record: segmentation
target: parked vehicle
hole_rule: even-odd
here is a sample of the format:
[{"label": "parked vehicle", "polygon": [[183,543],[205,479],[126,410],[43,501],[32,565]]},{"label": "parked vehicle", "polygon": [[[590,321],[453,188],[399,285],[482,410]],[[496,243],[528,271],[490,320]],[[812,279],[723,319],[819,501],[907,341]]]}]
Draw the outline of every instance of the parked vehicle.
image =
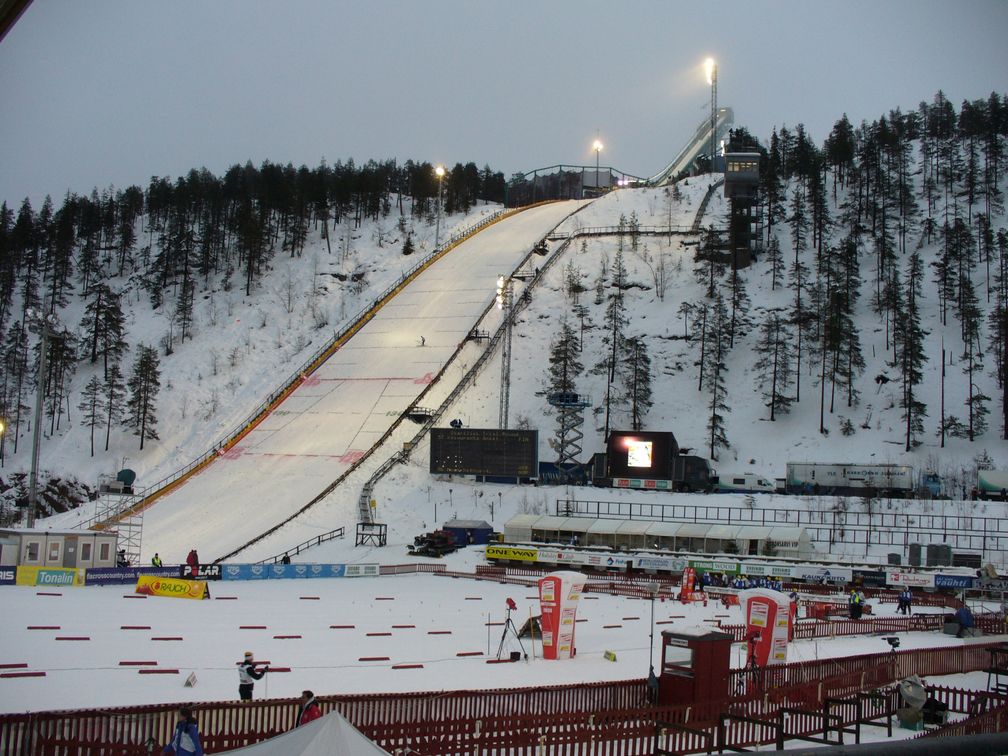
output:
[{"label": "parked vehicle", "polygon": [[757,493],[775,493],[776,485],[756,473],[746,472],[744,473],[736,473],[718,474],[714,489],[718,492]]},{"label": "parked vehicle", "polygon": [[786,488],[788,493],[861,496],[872,495],[907,496],[912,495],[915,489],[913,470],[910,466],[891,464],[859,464],[847,463],[833,464],[788,462],[786,468]]},{"label": "parked vehicle", "polygon": [[1008,470],[978,470],[976,487],[973,492],[973,499],[990,499],[1008,501]]}]

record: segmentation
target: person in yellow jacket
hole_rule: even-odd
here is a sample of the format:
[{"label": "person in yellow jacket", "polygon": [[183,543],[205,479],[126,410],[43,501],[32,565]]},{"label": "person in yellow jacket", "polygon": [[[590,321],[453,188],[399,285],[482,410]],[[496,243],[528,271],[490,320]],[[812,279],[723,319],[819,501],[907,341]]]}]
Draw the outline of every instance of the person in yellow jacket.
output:
[{"label": "person in yellow jacket", "polygon": [[163,567],[162,561],[159,556],[157,552],[156,552],[151,561],[152,566],[157,567]]}]

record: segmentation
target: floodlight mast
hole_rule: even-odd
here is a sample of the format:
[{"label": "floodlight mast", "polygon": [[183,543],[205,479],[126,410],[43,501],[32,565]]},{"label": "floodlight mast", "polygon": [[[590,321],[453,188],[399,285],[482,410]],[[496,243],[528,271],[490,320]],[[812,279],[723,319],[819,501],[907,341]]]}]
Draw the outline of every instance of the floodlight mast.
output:
[{"label": "floodlight mast", "polygon": [[443,178],[446,172],[442,165],[438,165],[434,170],[438,180],[438,210],[436,224],[435,250],[437,250],[439,243],[439,238],[441,217],[443,201]]},{"label": "floodlight mast", "polygon": [[596,190],[597,195],[600,189],[599,156],[604,147],[603,143],[598,139],[593,142],[592,148],[596,153],[596,172],[595,176]]},{"label": "floodlight mast", "polygon": [[712,58],[707,58],[705,62],[705,70],[708,84],[711,86],[711,97],[710,156],[711,164],[710,168],[712,173],[714,172],[714,166],[716,150],[716,130],[717,108],[717,62]]}]

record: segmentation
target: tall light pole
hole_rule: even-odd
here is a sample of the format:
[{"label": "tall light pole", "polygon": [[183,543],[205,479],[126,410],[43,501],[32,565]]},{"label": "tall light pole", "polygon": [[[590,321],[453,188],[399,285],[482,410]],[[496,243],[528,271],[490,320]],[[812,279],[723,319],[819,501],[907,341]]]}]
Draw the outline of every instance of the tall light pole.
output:
[{"label": "tall light pole", "polygon": [[502,344],[501,380],[500,389],[499,418],[499,428],[508,429],[510,381],[510,372],[512,345],[513,302],[513,281],[509,276],[500,275],[497,280],[496,301],[498,309],[502,310],[504,315],[504,328]]},{"label": "tall light pole", "polygon": [[445,174],[445,169],[442,165],[438,165],[435,169],[435,173],[438,179],[439,190],[438,191],[438,209],[436,225],[436,232],[435,249],[437,249],[439,245],[439,237],[440,225],[443,201],[442,202],[443,192],[443,178]]},{"label": "tall light pole", "polygon": [[711,171],[713,174],[716,146],[716,126],[717,104],[717,62],[712,58],[707,58],[705,62],[705,69],[708,83],[711,87],[711,124],[710,147]]},{"label": "tall light pole", "polygon": [[599,160],[599,156],[604,146],[600,140],[596,139],[591,147],[596,153],[596,172],[595,176],[596,182],[596,194],[598,194],[600,187]]},{"label": "tall light pole", "polygon": [[653,701],[657,701],[658,685],[658,680],[654,670],[653,661],[654,653],[654,602],[660,586],[656,581],[647,585],[646,588],[650,595],[651,607],[650,620],[649,645],[650,655],[649,660],[650,662],[648,680],[648,689]]}]

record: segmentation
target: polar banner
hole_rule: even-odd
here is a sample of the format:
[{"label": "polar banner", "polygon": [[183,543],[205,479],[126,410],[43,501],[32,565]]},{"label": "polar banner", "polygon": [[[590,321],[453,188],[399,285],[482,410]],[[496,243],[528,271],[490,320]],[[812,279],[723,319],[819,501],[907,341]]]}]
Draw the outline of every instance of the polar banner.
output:
[{"label": "polar banner", "polygon": [[206,581],[189,580],[176,578],[141,575],[137,580],[135,593],[140,595],[170,597],[189,599],[209,599],[209,590]]},{"label": "polar banner", "polygon": [[39,586],[60,587],[81,586],[85,584],[85,569],[77,568],[19,566],[16,572],[16,584],[23,586]]},{"label": "polar banner", "polygon": [[576,651],[574,635],[575,634],[577,605],[585,583],[585,574],[574,572],[565,571],[550,573],[539,580],[539,585],[543,655],[545,659],[568,659],[573,657]]},{"label": "polar banner", "polygon": [[175,569],[174,576],[185,579],[217,580],[221,580],[221,566],[217,564],[201,564],[196,567],[194,572],[194,567],[187,565],[182,565]]}]

